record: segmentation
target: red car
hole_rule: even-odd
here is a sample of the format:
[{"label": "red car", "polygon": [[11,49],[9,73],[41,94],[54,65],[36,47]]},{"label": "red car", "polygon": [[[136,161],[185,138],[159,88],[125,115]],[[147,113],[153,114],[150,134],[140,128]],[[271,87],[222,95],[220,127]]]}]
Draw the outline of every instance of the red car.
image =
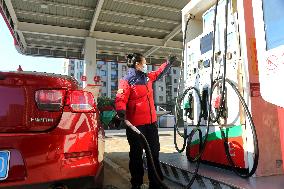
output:
[{"label": "red car", "polygon": [[99,114],[95,104],[93,95],[91,93],[81,90],[76,80],[68,76],[57,75],[53,74],[30,72],[0,72],[0,188],[13,188],[68,189],[102,188],[103,176],[104,136],[104,131],[99,119]]}]

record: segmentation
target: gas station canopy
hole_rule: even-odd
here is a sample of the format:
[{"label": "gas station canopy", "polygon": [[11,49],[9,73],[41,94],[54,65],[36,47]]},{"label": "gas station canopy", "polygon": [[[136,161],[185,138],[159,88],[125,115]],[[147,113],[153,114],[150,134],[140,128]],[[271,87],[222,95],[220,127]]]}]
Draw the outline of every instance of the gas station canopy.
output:
[{"label": "gas station canopy", "polygon": [[0,0],[1,10],[20,52],[27,55],[68,58],[75,58],[80,59],[84,58],[84,45],[87,37],[96,38],[97,55],[112,55],[123,56],[128,53],[133,52],[138,52],[156,59],[162,59],[169,54],[174,55],[181,56],[182,48],[181,15],[181,9],[190,1],[186,0]]}]

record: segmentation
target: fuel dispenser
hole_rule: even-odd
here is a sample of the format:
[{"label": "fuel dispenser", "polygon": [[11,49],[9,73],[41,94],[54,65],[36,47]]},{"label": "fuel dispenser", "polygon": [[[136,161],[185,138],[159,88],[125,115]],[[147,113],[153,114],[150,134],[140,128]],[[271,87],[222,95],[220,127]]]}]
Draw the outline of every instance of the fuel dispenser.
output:
[{"label": "fuel dispenser", "polygon": [[[264,176],[283,173],[282,164],[280,142],[273,139],[279,138],[278,127],[272,124],[278,122],[278,117],[272,113],[277,112],[277,108],[266,102],[259,96],[254,96],[252,89],[256,82],[251,68],[254,60],[251,54],[253,46],[254,33],[245,32],[253,28],[252,5],[251,1],[233,0],[222,0],[218,1],[212,0],[205,1],[199,0],[192,0],[182,11],[184,40],[183,65],[182,63],[185,90],[177,101],[177,125],[185,126],[182,133],[178,127],[176,133],[188,139],[187,146],[177,150],[182,152],[185,147],[188,160],[195,162],[199,159],[203,162],[211,165],[231,168],[242,177],[257,176]],[[264,107],[270,115],[269,120],[267,115],[263,117],[264,113]],[[270,140],[275,146],[268,150]],[[276,127],[268,133],[268,128]]]}]

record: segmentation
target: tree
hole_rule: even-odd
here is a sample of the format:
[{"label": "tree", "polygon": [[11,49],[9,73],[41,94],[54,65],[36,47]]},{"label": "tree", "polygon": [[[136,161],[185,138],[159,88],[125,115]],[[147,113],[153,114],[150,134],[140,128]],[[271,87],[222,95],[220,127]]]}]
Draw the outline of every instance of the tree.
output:
[{"label": "tree", "polygon": [[114,101],[115,100],[105,96],[100,96],[102,97],[98,97],[97,102],[97,106],[100,112],[100,119],[104,127],[104,129],[109,129],[113,127],[114,127],[115,122],[114,124],[113,119],[115,115]]}]

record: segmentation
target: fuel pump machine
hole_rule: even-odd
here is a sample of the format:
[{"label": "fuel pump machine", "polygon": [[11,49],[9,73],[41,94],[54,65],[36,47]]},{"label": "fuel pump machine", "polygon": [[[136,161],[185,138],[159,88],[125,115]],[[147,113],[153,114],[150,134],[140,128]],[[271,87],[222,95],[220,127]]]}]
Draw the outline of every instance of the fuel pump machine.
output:
[{"label": "fuel pump machine", "polygon": [[[183,69],[184,83],[184,88],[188,90],[180,101],[181,105],[184,127],[188,128],[187,135],[196,127],[202,131],[202,140],[197,134],[193,135],[186,152],[189,160],[193,159],[204,149],[201,158],[202,162],[218,166],[232,167],[241,172],[247,172],[255,168],[255,176],[264,176],[278,174],[283,174],[280,137],[278,114],[276,106],[263,100],[260,94],[264,91],[260,87],[263,79],[259,80],[256,42],[254,29],[252,0],[219,0],[217,8],[215,0],[191,0],[182,11],[184,43]],[[206,140],[206,144],[201,147],[203,141]],[[257,169],[254,164],[258,164]]]}]

